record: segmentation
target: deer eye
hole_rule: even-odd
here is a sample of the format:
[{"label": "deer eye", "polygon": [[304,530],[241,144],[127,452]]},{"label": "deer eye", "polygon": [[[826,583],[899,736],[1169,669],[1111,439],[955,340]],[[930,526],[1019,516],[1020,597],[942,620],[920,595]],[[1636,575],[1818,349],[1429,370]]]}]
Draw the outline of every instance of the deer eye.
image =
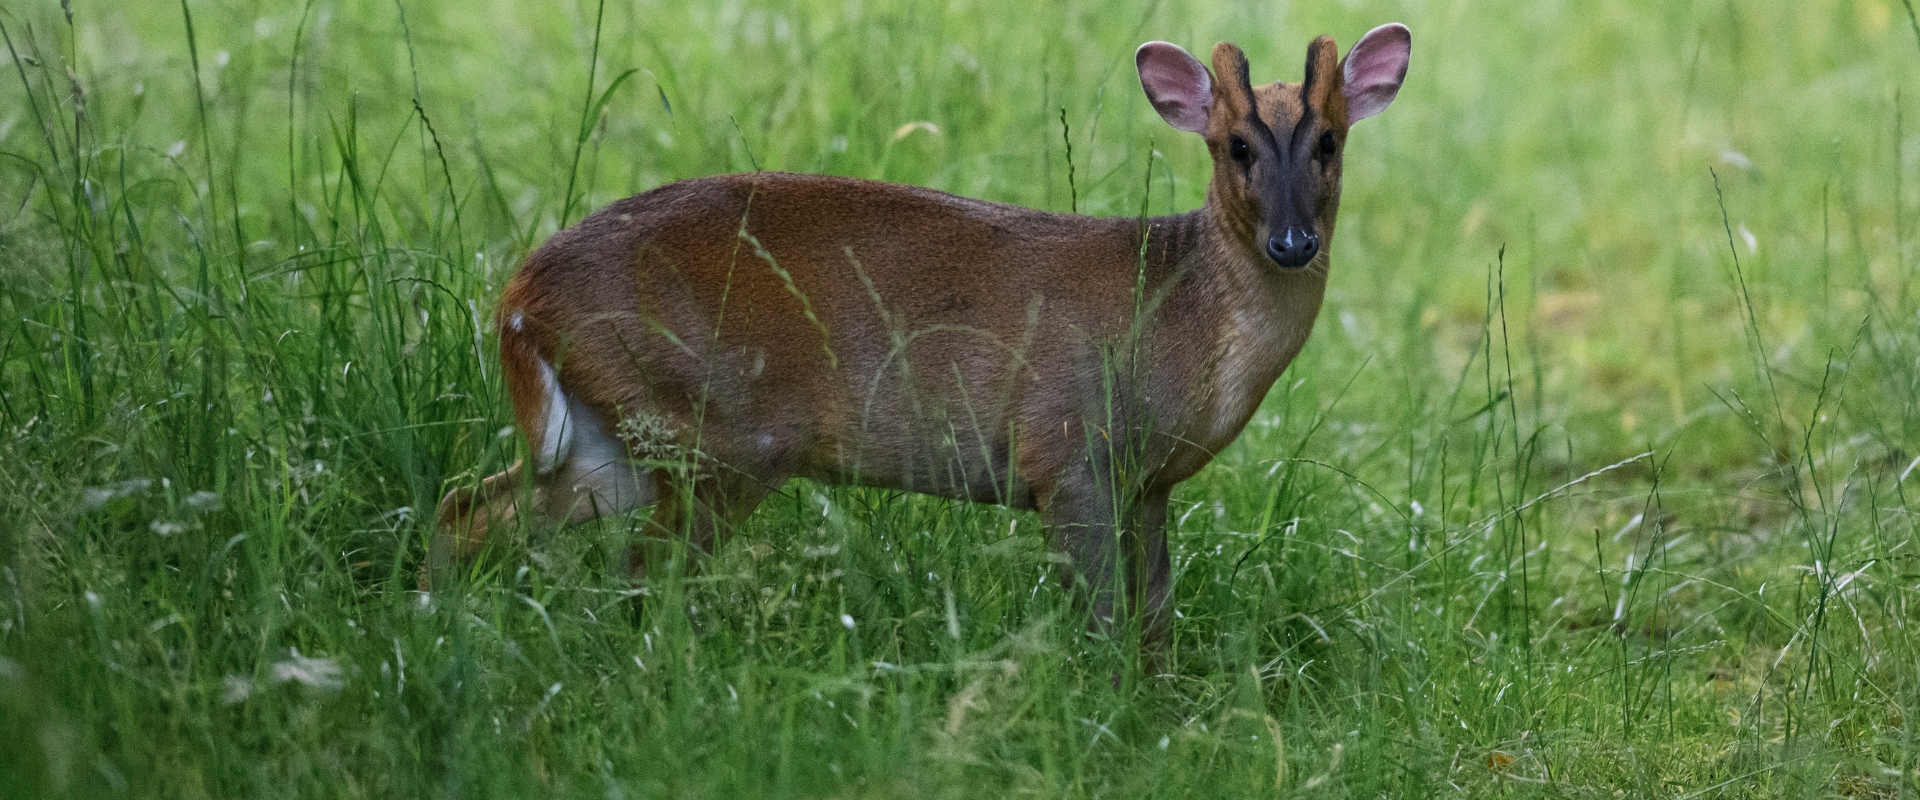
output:
[{"label": "deer eye", "polygon": [[1244,164],[1248,163],[1251,158],[1250,149],[1244,139],[1236,135],[1230,137],[1229,146],[1230,156],[1237,162]]},{"label": "deer eye", "polygon": [[1323,158],[1327,158],[1331,157],[1336,153],[1337,147],[1337,142],[1331,132],[1324,132],[1320,138],[1318,145],[1319,155]]}]

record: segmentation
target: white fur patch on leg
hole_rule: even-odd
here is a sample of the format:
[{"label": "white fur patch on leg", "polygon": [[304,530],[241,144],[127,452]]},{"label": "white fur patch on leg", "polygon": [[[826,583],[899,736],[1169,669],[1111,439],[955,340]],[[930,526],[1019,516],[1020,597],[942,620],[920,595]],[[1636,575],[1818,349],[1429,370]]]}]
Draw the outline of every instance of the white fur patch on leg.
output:
[{"label": "white fur patch on leg", "polygon": [[536,473],[542,475],[550,473],[566,459],[571,449],[574,430],[570,400],[561,390],[554,371],[544,360],[536,358],[541,387],[542,413],[536,415],[542,422],[535,443],[534,465]]}]

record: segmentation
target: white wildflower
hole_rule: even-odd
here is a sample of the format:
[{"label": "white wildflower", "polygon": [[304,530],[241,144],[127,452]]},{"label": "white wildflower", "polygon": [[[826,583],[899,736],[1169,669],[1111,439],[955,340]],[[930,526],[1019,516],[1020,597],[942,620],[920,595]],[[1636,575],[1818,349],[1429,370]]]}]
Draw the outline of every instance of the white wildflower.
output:
[{"label": "white wildflower", "polygon": [[223,507],[222,499],[213,492],[203,490],[192,493],[185,498],[184,503],[188,508],[196,512],[203,513],[218,511]]},{"label": "white wildflower", "polygon": [[82,497],[82,505],[85,511],[97,511],[112,500],[146,491],[153,483],[150,479],[138,478],[84,490]]},{"label": "white wildflower", "polygon": [[296,650],[291,650],[291,658],[274,664],[272,674],[274,682],[297,682],[312,688],[328,691],[338,690],[344,686],[343,670],[337,662],[328,658],[316,658],[303,656]]},{"label": "white wildflower", "polygon": [[222,683],[223,687],[221,701],[223,705],[234,705],[245,701],[250,698],[254,688],[253,681],[245,676],[230,674],[224,677]]}]

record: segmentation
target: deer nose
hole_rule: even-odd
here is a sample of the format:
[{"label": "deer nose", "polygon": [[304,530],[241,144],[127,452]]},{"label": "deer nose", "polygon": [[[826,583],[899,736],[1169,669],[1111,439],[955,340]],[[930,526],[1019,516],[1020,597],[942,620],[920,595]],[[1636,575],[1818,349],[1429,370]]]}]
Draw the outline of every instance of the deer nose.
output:
[{"label": "deer nose", "polygon": [[1289,226],[1284,231],[1272,234],[1269,238],[1266,247],[1268,256],[1280,266],[1292,268],[1302,267],[1308,264],[1318,252],[1318,237],[1313,233],[1301,228]]}]

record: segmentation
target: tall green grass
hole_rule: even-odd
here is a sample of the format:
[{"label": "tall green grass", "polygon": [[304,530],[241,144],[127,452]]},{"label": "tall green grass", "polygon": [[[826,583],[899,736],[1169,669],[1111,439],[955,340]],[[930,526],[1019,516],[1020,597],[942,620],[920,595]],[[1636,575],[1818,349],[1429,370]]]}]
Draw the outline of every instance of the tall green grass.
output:
[{"label": "tall green grass", "polygon": [[[1920,326],[1911,134],[1920,25],[1903,2],[1673,3],[722,2],[183,3],[0,5],[8,58],[0,85],[0,796],[820,796],[1915,796],[1920,793]],[[1237,444],[1174,498],[1178,618],[1169,676],[1129,672],[1126,646],[1090,640],[1052,580],[1037,519],[997,508],[795,482],[769,501],[699,576],[669,585],[639,625],[627,613],[617,519],[502,549],[464,589],[426,602],[410,591],[437,495],[516,458],[484,323],[499,287],[527,250],[594,207],[674,179],[763,167],[883,178],[1042,208],[1125,215],[1198,205],[1209,167],[1199,140],[1167,129],[1140,98],[1129,55],[1145,39],[1243,44],[1259,79],[1295,78],[1309,37],[1329,31],[1346,43],[1388,19],[1414,30],[1414,67],[1395,107],[1355,131],[1329,298],[1318,332]]]}]

